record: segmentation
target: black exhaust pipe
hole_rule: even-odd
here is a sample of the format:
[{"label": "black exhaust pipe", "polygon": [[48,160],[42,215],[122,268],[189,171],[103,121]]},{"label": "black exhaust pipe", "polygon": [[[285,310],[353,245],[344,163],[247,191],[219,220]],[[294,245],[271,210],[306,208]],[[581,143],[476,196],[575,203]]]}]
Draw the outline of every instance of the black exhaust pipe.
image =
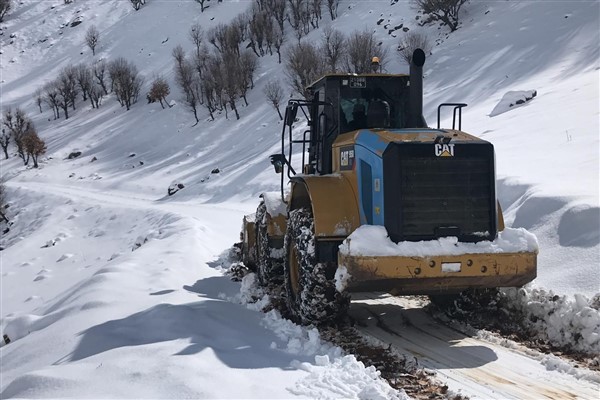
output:
[{"label": "black exhaust pipe", "polygon": [[409,128],[423,128],[428,126],[423,116],[423,64],[424,66],[426,56],[423,50],[419,48],[413,52],[410,68],[410,107]]}]

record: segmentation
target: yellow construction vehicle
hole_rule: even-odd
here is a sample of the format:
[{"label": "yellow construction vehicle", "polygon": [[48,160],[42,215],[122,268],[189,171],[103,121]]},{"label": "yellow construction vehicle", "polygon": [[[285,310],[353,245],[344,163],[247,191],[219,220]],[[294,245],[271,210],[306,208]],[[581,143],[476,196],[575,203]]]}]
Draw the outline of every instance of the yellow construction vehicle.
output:
[{"label": "yellow construction vehicle", "polygon": [[[428,128],[422,113],[422,70],[425,60],[425,53],[419,49],[414,52],[409,75],[381,74],[332,74],[324,76],[309,87],[313,98],[306,100],[290,100],[285,113],[281,153],[270,156],[276,172],[281,174],[281,194],[264,194],[254,219],[246,218],[242,230],[243,262],[255,266],[261,285],[283,282],[286,289],[286,300],[290,313],[303,323],[320,323],[340,318],[348,308],[351,291],[390,291],[397,294],[446,295],[470,289],[521,286],[536,278],[537,240],[526,230],[505,228],[501,209],[496,196],[494,148],[492,144],[461,131],[463,103],[443,103],[438,108],[438,128]],[[453,110],[452,129],[440,129],[440,113],[446,106]],[[301,124],[302,114],[309,128],[300,135],[291,128]],[[292,159],[294,153],[301,158],[301,173],[296,173]],[[287,177],[292,187],[284,194]]]}]

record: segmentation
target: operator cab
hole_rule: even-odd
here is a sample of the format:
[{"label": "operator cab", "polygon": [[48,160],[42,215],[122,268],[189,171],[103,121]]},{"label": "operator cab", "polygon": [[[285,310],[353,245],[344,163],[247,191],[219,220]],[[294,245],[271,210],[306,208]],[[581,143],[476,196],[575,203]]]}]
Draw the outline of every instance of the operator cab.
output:
[{"label": "operator cab", "polygon": [[409,126],[409,108],[410,88],[408,75],[373,74],[352,75],[344,74],[325,75],[308,88],[313,92],[313,108],[310,113],[314,122],[311,127],[309,157],[310,173],[326,174],[331,172],[331,147],[336,138],[341,134],[367,128],[372,129],[401,129]]}]

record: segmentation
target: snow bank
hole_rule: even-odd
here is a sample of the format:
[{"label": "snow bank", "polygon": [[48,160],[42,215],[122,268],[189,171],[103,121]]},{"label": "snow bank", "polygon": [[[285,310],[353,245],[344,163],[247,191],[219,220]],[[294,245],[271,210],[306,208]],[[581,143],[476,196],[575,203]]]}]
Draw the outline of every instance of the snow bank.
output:
[{"label": "snow bank", "polygon": [[459,243],[457,237],[447,237],[429,241],[394,243],[388,236],[385,227],[381,226],[363,225],[353,232],[339,247],[342,254],[360,256],[397,256],[420,257],[449,255],[497,253],[537,252],[539,247],[536,237],[525,229],[521,228],[516,229],[508,228],[500,232],[494,241],[484,241],[476,243]]},{"label": "snow bank", "polygon": [[[342,349],[321,340],[319,332],[316,328],[300,326],[287,319],[283,319],[278,311],[272,310],[265,313],[262,322],[263,326],[275,333],[282,342],[283,346],[275,342],[271,343],[271,348],[301,357],[314,356],[314,363],[304,362],[297,360],[292,361],[290,367],[305,371],[309,374],[298,382],[291,388],[287,389],[293,395],[324,399],[350,398],[364,400],[408,400],[409,398],[404,391],[398,391],[392,388],[385,380],[381,379],[379,371],[373,366],[367,367],[352,355],[344,355]],[[259,286],[255,274],[251,273],[243,278],[240,288],[240,292],[227,300],[239,303],[246,304],[247,308],[258,311],[263,310],[270,302],[269,298]]]},{"label": "snow bank", "polygon": [[517,313],[523,316],[522,320],[528,330],[532,332],[541,339],[562,347],[567,347],[590,354],[600,354],[600,294],[591,299],[577,293],[573,298],[556,295],[552,292],[527,286],[521,289],[509,288],[504,290],[511,312]]},{"label": "snow bank", "polygon": [[516,106],[520,106],[531,100],[538,95],[536,90],[528,90],[526,91],[510,91],[505,94],[500,101],[494,108],[490,114],[490,118],[508,111]]}]

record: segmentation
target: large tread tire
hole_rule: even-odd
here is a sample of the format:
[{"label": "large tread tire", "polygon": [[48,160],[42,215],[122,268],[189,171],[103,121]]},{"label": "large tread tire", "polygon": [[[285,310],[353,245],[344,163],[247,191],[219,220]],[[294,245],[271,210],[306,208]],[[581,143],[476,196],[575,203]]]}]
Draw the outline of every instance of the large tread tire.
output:
[{"label": "large tread tire", "polygon": [[259,282],[262,286],[268,286],[273,283],[281,283],[283,280],[283,257],[272,256],[282,250],[273,248],[269,244],[269,239],[267,229],[267,210],[264,201],[257,207],[256,218],[256,259],[257,265],[256,269]]},{"label": "large tread tire", "polygon": [[284,245],[285,251],[285,264],[284,275],[287,306],[294,319],[301,323],[319,325],[336,322],[343,318],[346,314],[350,303],[350,295],[338,292],[335,286],[334,276],[337,268],[337,263],[317,263],[315,254],[316,244],[314,230],[314,223],[312,213],[306,209],[297,209],[290,213]]}]

